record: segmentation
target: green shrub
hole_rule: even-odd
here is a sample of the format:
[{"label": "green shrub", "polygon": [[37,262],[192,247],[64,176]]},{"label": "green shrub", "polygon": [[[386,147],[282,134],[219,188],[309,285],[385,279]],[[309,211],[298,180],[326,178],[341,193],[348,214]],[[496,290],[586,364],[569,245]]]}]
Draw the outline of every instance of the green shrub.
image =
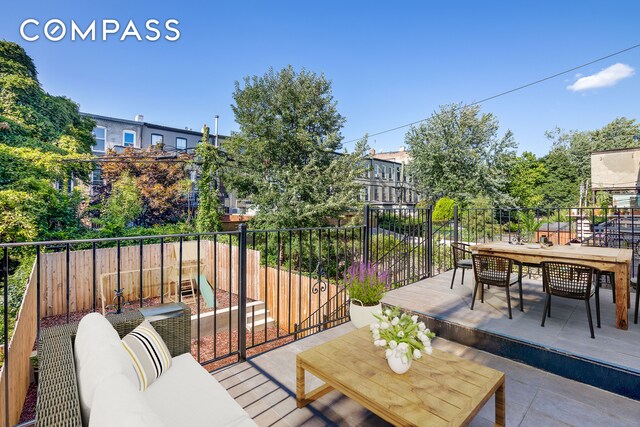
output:
[{"label": "green shrub", "polygon": [[432,218],[434,222],[445,222],[453,219],[454,213],[455,200],[446,196],[441,198],[437,201],[432,214]]}]

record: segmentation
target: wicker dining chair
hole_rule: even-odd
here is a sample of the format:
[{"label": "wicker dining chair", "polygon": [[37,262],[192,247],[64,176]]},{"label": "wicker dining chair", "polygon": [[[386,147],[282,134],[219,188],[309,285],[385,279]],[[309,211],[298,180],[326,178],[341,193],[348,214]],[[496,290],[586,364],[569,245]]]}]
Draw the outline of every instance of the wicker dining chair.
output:
[{"label": "wicker dining chair", "polygon": [[565,298],[584,300],[586,306],[591,338],[595,338],[590,305],[590,299],[595,293],[596,305],[597,326],[600,328],[600,316],[599,287],[593,281],[595,271],[592,267],[588,267],[577,264],[556,262],[542,262],[543,284],[544,290],[547,294],[541,325],[544,328],[546,317],[551,315],[550,307],[552,295]]},{"label": "wicker dining chair", "polygon": [[[520,307],[520,311],[523,311],[522,276],[522,269],[521,265],[514,263],[511,259],[497,256],[473,254],[472,257],[474,269],[475,283],[471,305],[473,311],[479,285],[481,288],[481,302],[484,302],[484,285],[499,287],[504,287],[505,289],[508,308],[509,319],[512,319],[511,301],[510,294],[510,286],[518,283],[519,287]],[[516,276],[512,279],[513,267],[517,267],[518,272]]]},{"label": "wicker dining chair", "polygon": [[472,253],[469,249],[470,245],[463,243],[455,242],[457,243],[451,243],[451,246],[453,254],[454,268],[450,289],[454,289],[453,288],[456,272],[458,268],[462,269],[462,280],[461,284],[464,284],[464,274],[467,269],[472,269],[473,267],[472,261],[471,257]]}]

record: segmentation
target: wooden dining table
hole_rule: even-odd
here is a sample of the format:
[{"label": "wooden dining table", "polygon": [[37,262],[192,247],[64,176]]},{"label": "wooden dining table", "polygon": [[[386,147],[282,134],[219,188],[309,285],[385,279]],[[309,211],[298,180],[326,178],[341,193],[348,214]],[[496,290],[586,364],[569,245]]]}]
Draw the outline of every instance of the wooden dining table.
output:
[{"label": "wooden dining table", "polygon": [[531,265],[538,265],[545,261],[566,262],[591,267],[604,272],[611,272],[615,274],[616,315],[616,328],[628,330],[628,309],[630,305],[630,297],[629,293],[632,256],[632,249],[626,249],[588,246],[575,246],[563,245],[533,248],[534,245],[519,245],[502,242],[476,244],[470,248],[473,253],[506,257],[518,262]]}]

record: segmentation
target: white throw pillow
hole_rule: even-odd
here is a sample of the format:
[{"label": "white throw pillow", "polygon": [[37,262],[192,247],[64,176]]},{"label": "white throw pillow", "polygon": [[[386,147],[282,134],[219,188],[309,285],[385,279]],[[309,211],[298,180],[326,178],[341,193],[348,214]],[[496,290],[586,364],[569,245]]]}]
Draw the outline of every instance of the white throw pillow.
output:
[{"label": "white throw pillow", "polygon": [[74,352],[82,418],[85,426],[89,424],[95,391],[99,384],[114,375],[123,374],[135,386],[137,379],[126,350],[122,346],[118,334],[109,322],[101,314],[93,313],[82,319],[79,325],[74,346]]},{"label": "white throw pillow", "polygon": [[[145,401],[141,393],[131,381],[123,375],[118,374],[110,377],[98,386],[95,392],[89,427],[163,427],[164,423]],[[175,411],[180,409],[174,406]]]}]

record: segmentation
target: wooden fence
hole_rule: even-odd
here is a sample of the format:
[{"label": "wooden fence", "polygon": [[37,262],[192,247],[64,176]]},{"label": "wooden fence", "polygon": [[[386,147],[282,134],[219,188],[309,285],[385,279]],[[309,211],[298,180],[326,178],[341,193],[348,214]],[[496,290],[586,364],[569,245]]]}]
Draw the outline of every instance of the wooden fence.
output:
[{"label": "wooden fence", "polygon": [[[0,419],[0,423],[5,422],[5,399],[9,399],[9,409],[8,413],[9,425],[14,425],[18,423],[29,386],[31,377],[31,369],[30,358],[37,333],[37,293],[34,278],[35,270],[35,264],[30,276],[16,321],[13,335],[9,341],[8,356],[5,360],[5,364],[0,371]],[[9,395],[5,395],[5,384],[8,380]]]},{"label": "wooden fence", "polygon": [[[118,286],[118,263],[117,248],[96,249],[95,271],[92,250],[69,251],[69,274],[67,275],[67,252],[47,253],[41,254],[41,317],[67,314],[67,282],[69,290],[69,313],[92,310],[94,302],[94,270],[95,272],[95,302],[97,310],[112,303]],[[120,286],[123,291],[123,300],[134,303],[139,301],[141,291],[143,299],[158,297],[164,292],[166,301],[175,300],[179,275],[179,243],[165,243],[163,251],[160,244],[143,245],[142,250],[142,284],[140,278],[140,246],[125,246],[120,248]],[[206,276],[208,282],[217,288],[237,293],[238,285],[238,247],[224,243],[202,240],[200,244],[201,274]],[[260,251],[247,250],[247,268],[248,281],[247,297],[253,299],[260,299],[259,279]],[[197,241],[183,242],[182,260],[183,264],[182,271],[183,279],[197,276]],[[164,260],[161,274],[161,256]]]},{"label": "wooden fence", "polygon": [[295,271],[281,270],[269,267],[263,267],[260,276],[262,291],[267,290],[266,300],[262,299],[265,303],[271,317],[275,319],[279,328],[290,333],[295,333],[294,326],[306,319],[338,291],[338,287],[334,284],[320,283],[315,279]]}]

